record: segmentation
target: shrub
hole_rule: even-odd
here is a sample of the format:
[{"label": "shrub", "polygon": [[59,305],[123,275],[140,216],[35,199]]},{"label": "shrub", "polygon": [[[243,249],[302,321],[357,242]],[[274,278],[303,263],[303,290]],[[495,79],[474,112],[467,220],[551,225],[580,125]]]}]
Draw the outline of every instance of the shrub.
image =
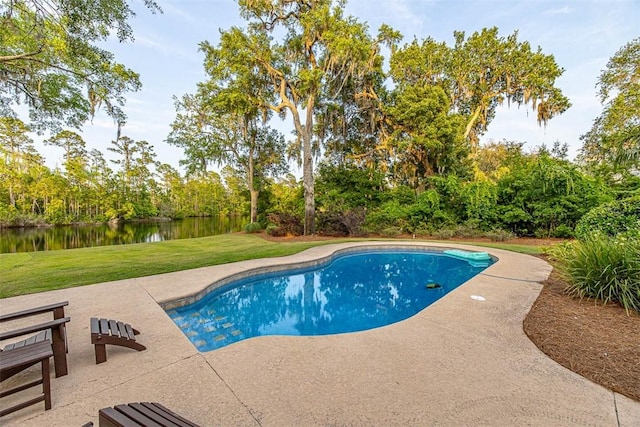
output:
[{"label": "shrub", "polygon": [[433,231],[429,228],[424,226],[421,226],[414,229],[413,232],[414,235],[419,237],[423,237],[430,236],[432,232]]},{"label": "shrub", "polygon": [[560,245],[552,249],[552,255],[558,260],[560,269],[568,278],[570,283],[567,287],[568,293],[582,297],[596,298],[604,303],[617,302],[621,304],[627,312],[634,310],[640,312],[640,241],[636,239],[628,239],[624,237],[613,238],[600,234],[596,234],[570,244]]},{"label": "shrub", "polygon": [[593,209],[583,216],[577,224],[575,230],[575,235],[580,239],[584,239],[590,234],[599,232],[608,236],[615,236],[619,234],[626,234],[633,236],[640,237],[640,196],[637,196],[604,204]]},{"label": "shrub", "polygon": [[514,238],[516,236],[511,231],[500,229],[495,229],[485,233],[485,236],[489,238],[490,240],[499,242],[503,242]]},{"label": "shrub", "polygon": [[472,222],[465,224],[456,226],[454,230],[455,237],[468,238],[474,238],[478,237],[482,235],[482,231],[477,228]]},{"label": "shrub", "polygon": [[8,225],[14,223],[18,217],[18,212],[15,206],[0,201],[0,225]]},{"label": "shrub", "polygon": [[396,200],[390,200],[378,208],[368,212],[366,218],[366,222],[369,228],[372,230],[380,232],[386,228],[393,227],[401,227],[407,223],[407,207]]},{"label": "shrub", "polygon": [[281,237],[285,235],[285,234],[282,228],[274,224],[270,224],[266,227],[265,232],[266,234],[275,237]]},{"label": "shrub", "polygon": [[560,224],[552,231],[551,236],[551,237],[562,238],[570,238],[574,237],[574,230],[570,227],[564,224]]},{"label": "shrub", "polygon": [[432,233],[432,237],[436,239],[449,239],[455,236],[455,231],[451,229],[445,229],[447,228],[443,229],[437,230]]},{"label": "shrub", "polygon": [[349,231],[343,222],[341,213],[332,211],[330,212],[319,212],[316,216],[318,233],[328,236],[340,237],[349,235]]},{"label": "shrub", "polygon": [[244,231],[251,234],[255,233],[259,233],[262,229],[262,225],[257,222],[253,222],[248,224],[244,227]]},{"label": "shrub", "polygon": [[380,231],[381,236],[389,238],[397,237],[401,235],[402,233],[402,229],[398,227],[389,227]]},{"label": "shrub", "polygon": [[67,217],[65,204],[62,200],[58,199],[54,199],[48,203],[44,212],[46,221],[52,224],[64,224],[69,222]]},{"label": "shrub", "polygon": [[[276,232],[278,236],[291,235],[302,235],[304,231],[304,227],[301,218],[292,213],[284,212],[276,212],[268,214],[268,221],[280,229]],[[270,235],[276,236],[276,234],[272,234]]]},{"label": "shrub", "polygon": [[359,236],[363,234],[362,228],[365,218],[365,213],[363,209],[356,208],[344,211],[337,211],[319,212],[316,217],[317,221],[317,228],[318,232],[328,236]]}]

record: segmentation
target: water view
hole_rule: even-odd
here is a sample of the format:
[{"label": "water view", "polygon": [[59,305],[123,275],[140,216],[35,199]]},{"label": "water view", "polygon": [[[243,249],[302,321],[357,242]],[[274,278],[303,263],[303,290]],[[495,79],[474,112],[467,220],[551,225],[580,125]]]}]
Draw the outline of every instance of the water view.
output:
[{"label": "water view", "polygon": [[196,238],[241,231],[246,222],[244,218],[237,216],[207,217],[187,218],[179,220],[90,225],[74,226],[36,227],[0,229],[0,253],[32,252],[40,251],[138,243],[190,238]]}]

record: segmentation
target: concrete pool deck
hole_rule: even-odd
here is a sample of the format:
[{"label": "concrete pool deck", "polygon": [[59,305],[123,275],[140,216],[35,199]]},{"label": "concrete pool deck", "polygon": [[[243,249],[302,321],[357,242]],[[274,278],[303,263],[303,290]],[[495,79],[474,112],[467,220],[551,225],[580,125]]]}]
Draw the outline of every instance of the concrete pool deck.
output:
[{"label": "concrete pool deck", "polygon": [[[80,426],[92,420],[96,426],[99,408],[137,401],[157,401],[201,426],[468,426],[472,425],[593,426],[637,426],[640,419],[640,403],[603,388],[561,366],[539,351],[522,331],[522,322],[552,268],[539,258],[501,250],[454,244],[387,241],[324,245],[287,257],[250,261],[9,298],[0,300],[0,312],[5,313],[68,299],[69,375],[52,379],[52,410],[46,411],[41,403],[1,418],[2,426]],[[263,337],[250,339],[207,353],[199,353],[158,304],[200,292],[210,284],[227,276],[266,266],[298,264],[330,256],[335,250],[371,245],[443,247],[486,251],[499,258],[497,263],[410,319],[373,330],[339,335],[308,337]],[[141,352],[113,346],[107,347],[108,361],[96,366],[88,325],[91,317],[107,317],[125,321],[142,331],[137,340],[148,348]],[[35,376],[33,368],[20,375]],[[484,301],[472,299],[472,295],[484,296]],[[13,379],[2,383],[4,389]]]}]

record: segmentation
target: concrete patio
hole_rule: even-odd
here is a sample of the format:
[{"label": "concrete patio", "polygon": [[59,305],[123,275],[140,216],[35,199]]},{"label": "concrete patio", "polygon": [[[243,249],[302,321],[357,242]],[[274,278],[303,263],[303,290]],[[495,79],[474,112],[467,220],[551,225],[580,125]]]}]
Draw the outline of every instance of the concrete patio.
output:
[{"label": "concrete patio", "polygon": [[[157,401],[201,426],[522,426],[640,426],[640,403],[607,390],[560,366],[537,349],[522,331],[523,319],[536,298],[552,267],[538,258],[500,250],[449,244],[445,247],[486,251],[500,259],[497,263],[410,319],[385,327],[358,333],[311,337],[263,337],[250,339],[207,353],[199,353],[158,304],[196,294],[215,281],[261,267],[309,262],[330,256],[334,251],[356,246],[391,245],[388,241],[320,246],[290,257],[257,260],[23,296],[0,300],[2,314],[68,299],[69,375],[52,379],[53,409],[46,411],[41,403],[1,418],[3,426],[80,426],[92,420],[96,426],[99,408],[137,401]],[[91,317],[107,317],[126,321],[143,332],[137,340],[148,348],[143,353],[108,345],[108,362],[96,366],[88,325]],[[409,242],[401,244],[433,247],[439,245]],[[485,301],[472,300],[471,295],[484,296]],[[33,368],[20,375],[35,376]]]}]

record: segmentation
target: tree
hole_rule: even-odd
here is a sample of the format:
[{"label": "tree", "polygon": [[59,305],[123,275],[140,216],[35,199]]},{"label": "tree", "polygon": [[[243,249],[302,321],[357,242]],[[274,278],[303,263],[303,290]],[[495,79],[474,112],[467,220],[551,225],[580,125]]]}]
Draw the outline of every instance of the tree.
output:
[{"label": "tree", "polygon": [[[123,94],[128,91],[140,89],[139,75],[115,61],[113,54],[96,46],[114,33],[121,42],[134,39],[128,20],[135,15],[126,0],[3,0],[0,4],[0,98],[0,114],[7,116],[15,115],[14,107],[24,102],[28,109],[33,130],[53,129],[57,131],[63,125],[77,129],[101,106],[121,125],[126,117],[120,107],[124,104]],[[145,6],[155,13],[161,10],[153,0],[144,0]]]},{"label": "tree", "polygon": [[[377,43],[367,33],[367,27],[352,17],[343,16],[344,1],[321,0],[314,1],[300,0],[239,0],[241,16],[249,21],[248,29],[233,28],[221,34],[220,57],[213,58],[237,76],[245,76],[255,69],[268,81],[270,93],[252,100],[261,107],[269,109],[282,116],[290,112],[296,133],[296,142],[301,149],[305,198],[305,211],[304,234],[315,233],[315,208],[313,167],[314,145],[314,119],[319,101],[324,96],[337,96],[349,78],[369,72],[377,63],[378,53]],[[273,33],[283,35],[282,43],[274,42]]]},{"label": "tree", "polygon": [[459,114],[450,114],[450,102],[444,90],[439,86],[416,83],[402,88],[395,92],[390,103],[384,106],[387,120],[391,127],[391,133],[386,142],[386,146],[395,161],[393,168],[393,175],[398,182],[405,183],[415,189],[424,190],[425,178],[433,175],[458,172],[463,174],[461,166],[468,153],[468,149],[462,134],[463,119]]},{"label": "tree", "polygon": [[37,164],[42,164],[43,160],[36,150],[33,144],[33,140],[28,136],[29,127],[20,120],[12,117],[0,117],[0,154],[2,157],[2,163],[0,166],[0,177],[2,182],[8,185],[9,205],[16,207],[18,197],[25,194],[24,178],[29,176],[29,170],[32,165]]},{"label": "tree", "polygon": [[606,175],[621,173],[629,174],[640,169],[640,37],[628,43],[616,52],[600,75],[597,83],[600,99],[604,106],[602,114],[594,120],[591,130],[581,137],[583,145],[579,158],[590,166],[599,170]]},{"label": "tree", "polygon": [[574,164],[568,161],[551,156],[548,150],[543,148],[531,154],[518,153],[513,145],[504,165],[509,169],[497,181],[498,191],[497,210],[498,220],[502,228],[510,230],[520,235],[536,235],[542,237],[570,237],[578,220],[592,208],[611,199],[610,191],[601,181],[585,174]]},{"label": "tree", "polygon": [[126,136],[123,136],[112,142],[112,146],[107,149],[119,155],[115,160],[111,160],[111,162],[120,166],[119,176],[120,176],[122,200],[119,205],[123,209],[128,202],[130,205],[125,207],[128,212],[125,216],[135,215],[136,216],[147,216],[155,214],[155,210],[150,203],[150,198],[148,190],[148,182],[152,176],[149,166],[154,165],[155,154],[151,145],[146,140],[136,141]]},{"label": "tree", "polygon": [[117,186],[113,171],[108,166],[108,164],[103,155],[98,149],[91,149],[88,154],[89,163],[88,167],[89,181],[89,185],[91,189],[91,194],[88,208],[90,217],[103,220],[112,218],[105,218],[108,209],[114,206],[120,198],[116,190]]},{"label": "tree", "polygon": [[258,197],[265,178],[271,174],[277,175],[287,170],[284,154],[285,146],[284,137],[276,130],[261,122],[257,116],[257,109],[251,108],[245,102],[242,109],[228,102],[231,94],[233,99],[244,98],[244,92],[237,92],[234,88],[209,90],[209,85],[200,85],[198,95],[185,95],[181,101],[175,101],[178,113],[167,142],[184,148],[187,160],[182,162],[189,172],[206,173],[207,164],[228,165],[244,175],[250,195],[250,221],[256,223],[258,214]]},{"label": "tree", "polygon": [[530,105],[537,113],[538,124],[546,124],[550,119],[566,110],[570,105],[569,101],[554,84],[556,79],[565,71],[557,65],[553,56],[543,54],[541,48],[534,51],[528,42],[518,42],[517,31],[506,37],[499,37],[497,27],[475,32],[467,38],[464,32],[454,31],[455,43],[451,48],[428,37],[421,44],[416,40],[392,53],[390,75],[400,87],[417,84],[441,85],[450,98],[453,111],[465,117],[464,137],[476,148],[481,134],[485,131],[495,115],[497,107],[506,101],[508,105]]},{"label": "tree", "polygon": [[86,159],[87,154],[86,147],[86,143],[80,135],[72,131],[64,130],[59,132],[52,137],[44,141],[47,144],[57,146],[64,150],[65,160],[66,164],[75,158],[82,158]]},{"label": "tree", "polygon": [[65,154],[63,163],[66,171],[66,177],[69,183],[71,200],[69,200],[69,207],[73,209],[73,213],[78,216],[80,209],[80,205],[87,205],[84,199],[88,199],[87,191],[89,174],[88,167],[89,160],[85,142],[80,135],[71,131],[65,130],[58,133],[45,141],[45,144],[55,145],[64,149]]}]

